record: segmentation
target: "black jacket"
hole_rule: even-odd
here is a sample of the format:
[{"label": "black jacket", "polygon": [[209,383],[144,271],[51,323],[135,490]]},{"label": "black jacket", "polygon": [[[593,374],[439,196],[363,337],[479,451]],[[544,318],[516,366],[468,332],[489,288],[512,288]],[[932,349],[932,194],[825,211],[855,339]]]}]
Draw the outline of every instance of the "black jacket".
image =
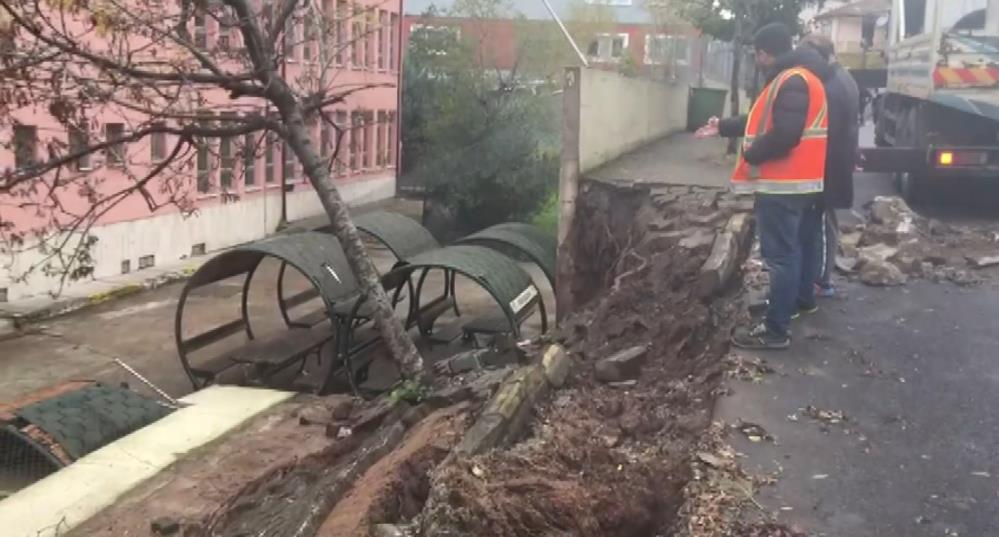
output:
[{"label": "black jacket", "polygon": [[825,182],[823,198],[827,207],[842,209],[852,208],[854,193],[853,178],[858,156],[859,134],[859,88],[851,74],[839,64],[833,64],[834,76],[824,83],[827,96],[829,114],[828,141]]},{"label": "black jacket", "polygon": [[[809,93],[807,83],[800,77],[793,77],[782,85],[775,99],[772,114],[773,123],[770,130],[758,136],[752,144],[743,151],[743,157],[750,165],[759,165],[765,162],[785,157],[799,144],[806,125],[809,106]],[[802,67],[812,72],[825,83],[835,75],[832,67],[812,46],[802,46],[795,50],[779,57],[767,80],[768,85],[779,73],[794,67]],[[722,136],[731,138],[744,136],[748,117],[744,115],[726,119],[720,122],[719,131]]]}]

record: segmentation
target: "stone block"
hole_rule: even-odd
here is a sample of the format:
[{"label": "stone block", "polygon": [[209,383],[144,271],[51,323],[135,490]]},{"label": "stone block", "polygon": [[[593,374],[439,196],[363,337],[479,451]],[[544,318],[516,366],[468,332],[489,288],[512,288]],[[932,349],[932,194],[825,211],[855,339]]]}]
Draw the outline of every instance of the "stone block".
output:
[{"label": "stone block", "polygon": [[619,352],[607,358],[598,361],[595,366],[595,377],[602,382],[619,382],[639,377],[640,373],[648,354],[648,348],[644,346],[637,346]]},{"label": "stone block", "polygon": [[548,383],[555,388],[561,388],[564,384],[571,370],[572,363],[565,349],[560,345],[555,344],[550,346],[546,349],[542,358],[542,364]]},{"label": "stone block", "polygon": [[710,255],[702,266],[697,285],[698,296],[705,298],[712,296],[725,286],[735,271],[739,254],[739,248],[734,234],[728,231],[723,231],[716,236]]},{"label": "stone block", "polygon": [[458,454],[473,455],[481,453],[496,446],[504,436],[506,431],[507,420],[503,416],[496,414],[482,414],[466,432],[460,443],[455,449]]},{"label": "stone block", "polygon": [[729,232],[733,234],[740,249],[747,246],[753,227],[753,219],[751,215],[747,213],[740,213],[731,216],[726,225],[725,231]]}]

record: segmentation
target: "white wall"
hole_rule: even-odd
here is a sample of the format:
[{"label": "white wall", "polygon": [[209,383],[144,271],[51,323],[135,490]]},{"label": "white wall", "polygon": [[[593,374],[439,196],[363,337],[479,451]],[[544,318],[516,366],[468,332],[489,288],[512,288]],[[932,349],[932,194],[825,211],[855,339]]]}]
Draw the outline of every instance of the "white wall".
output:
[{"label": "white wall", "polygon": [[[142,274],[137,270],[140,256],[154,255],[157,267],[173,264],[189,257],[194,244],[204,243],[209,252],[264,238],[275,231],[280,219],[280,192],[274,191],[264,196],[253,196],[236,202],[216,205],[199,210],[196,214],[186,217],[179,213],[174,213],[96,227],[91,232],[99,239],[92,252],[96,261],[94,277],[98,279],[120,275],[123,260],[129,260],[133,273]],[[37,253],[23,254],[10,269],[0,268],[0,287],[6,287],[9,302],[54,291],[59,280],[35,274],[24,282],[13,283],[13,277],[22,273],[40,258]],[[340,191],[345,200],[352,205],[359,205],[394,197],[396,177],[391,173],[386,175],[357,180],[341,185]],[[320,202],[312,188],[301,188],[287,194],[288,220],[293,221],[316,216],[322,213]],[[67,287],[64,292],[91,280],[85,279]]]},{"label": "white wall", "polygon": [[601,165],[650,141],[685,128],[688,92],[688,85],[624,76],[615,72],[584,68],[580,71],[580,170],[584,173]]}]

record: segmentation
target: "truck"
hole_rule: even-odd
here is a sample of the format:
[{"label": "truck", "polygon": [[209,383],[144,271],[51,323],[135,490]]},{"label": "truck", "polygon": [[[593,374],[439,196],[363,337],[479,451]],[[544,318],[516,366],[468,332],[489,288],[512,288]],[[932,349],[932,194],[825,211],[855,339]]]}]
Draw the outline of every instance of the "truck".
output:
[{"label": "truck", "polygon": [[875,130],[875,148],[863,151],[864,170],[893,172],[902,195],[910,201],[925,200],[937,185],[957,185],[968,179],[999,179],[999,0],[892,0],[887,55],[887,85],[885,93],[878,99]]}]

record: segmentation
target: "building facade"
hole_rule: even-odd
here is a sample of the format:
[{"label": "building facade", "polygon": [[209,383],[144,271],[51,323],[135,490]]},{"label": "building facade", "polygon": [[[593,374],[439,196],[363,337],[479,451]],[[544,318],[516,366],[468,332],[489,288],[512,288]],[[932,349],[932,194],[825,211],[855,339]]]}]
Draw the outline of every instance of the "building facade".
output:
[{"label": "building facade", "polygon": [[[570,27],[582,24],[599,29],[588,34],[584,41],[577,44],[591,66],[625,71],[636,74],[681,78],[700,61],[701,49],[695,42],[700,34],[690,26],[674,20],[658,22],[657,10],[641,0],[594,1],[590,0],[554,0],[550,3],[561,20]],[[477,55],[486,67],[507,71],[513,69],[518,60],[518,40],[533,26],[536,34],[539,26],[554,34],[560,32],[554,19],[540,0],[517,0],[511,3],[511,11],[504,16],[477,17],[456,16],[453,10],[453,0],[412,0],[405,3],[403,35],[405,45],[413,31],[423,30],[456,32],[463,38],[475,44]],[[587,8],[599,8],[600,20],[579,21],[574,18]],[[426,15],[432,7],[437,12],[432,16]]]},{"label": "building facade", "polygon": [[[259,239],[275,232],[283,223],[320,215],[323,210],[291,150],[272,138],[249,134],[238,139],[222,139],[199,145],[188,169],[180,171],[180,184],[171,188],[187,192],[185,204],[165,204],[153,212],[140,194],[130,195],[101,216],[89,233],[97,240],[91,245],[92,274],[68,285],[176,263],[189,257]],[[370,0],[324,0],[322,15],[330,18],[336,31],[335,75],[337,88],[365,87],[347,95],[343,102],[327,109],[343,132],[333,167],[337,187],[347,203],[362,204],[395,196],[399,143],[399,84],[402,44],[401,2]],[[17,169],[24,158],[36,158],[49,140],[62,140],[70,148],[86,137],[121,138],[137,121],[129,112],[118,109],[93,109],[90,133],[69,132],[41,106],[29,106],[13,111],[13,122],[1,135],[14,143],[0,149],[0,169]],[[158,133],[135,143],[122,143],[73,163],[70,169],[59,171],[98,178],[105,190],[124,189],[131,182],[159,166],[176,143],[172,136]],[[9,250],[0,255],[0,302],[14,301],[55,291],[60,279],[37,271],[23,277],[42,257],[38,250],[13,254]],[[283,69],[287,81],[313,72],[320,55],[315,28],[308,25],[309,14],[304,13],[289,25]],[[200,113],[209,121],[224,123],[227,115],[250,109],[267,112],[265,105],[246,98],[235,100],[221,89],[203,92]],[[195,17],[193,35],[198,48],[213,49],[239,46],[240,36],[236,29],[222,27],[216,17]],[[0,194],[0,222],[13,229],[27,231],[44,227],[49,216],[19,207],[13,196]],[[325,157],[334,158],[334,129],[310,123],[313,139]],[[86,210],[86,200],[79,196],[67,196],[70,211]]]},{"label": "building facade", "polygon": [[827,36],[834,42],[838,61],[851,69],[866,69],[881,68],[885,67],[884,54],[888,44],[889,22],[891,7],[891,0],[858,0],[853,2],[830,4],[826,5],[824,10],[818,12],[808,20],[809,28],[813,31]]}]

